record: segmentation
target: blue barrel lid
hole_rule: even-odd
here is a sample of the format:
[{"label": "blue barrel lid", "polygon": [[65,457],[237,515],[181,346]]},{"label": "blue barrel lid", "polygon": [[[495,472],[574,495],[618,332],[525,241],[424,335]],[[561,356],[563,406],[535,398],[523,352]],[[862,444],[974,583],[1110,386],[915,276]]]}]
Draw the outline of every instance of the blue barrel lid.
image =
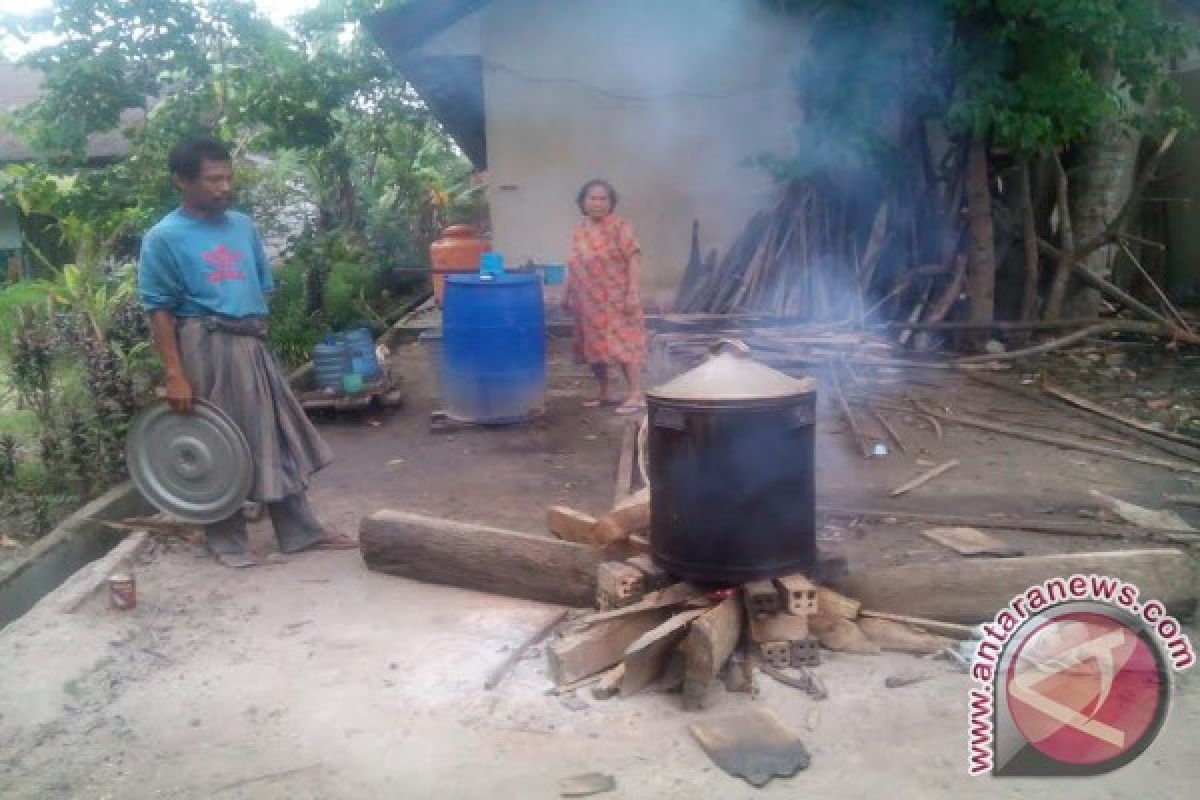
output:
[{"label": "blue barrel lid", "polygon": [[456,285],[469,286],[516,285],[538,283],[540,279],[537,275],[514,273],[507,273],[499,275],[483,275],[472,273],[467,274],[449,275],[445,279],[447,283]]}]

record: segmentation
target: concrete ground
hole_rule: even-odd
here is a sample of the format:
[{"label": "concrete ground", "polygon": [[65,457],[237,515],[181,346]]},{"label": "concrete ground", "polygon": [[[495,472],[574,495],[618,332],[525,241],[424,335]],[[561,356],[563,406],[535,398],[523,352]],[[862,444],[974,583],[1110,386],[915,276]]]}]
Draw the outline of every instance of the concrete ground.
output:
[{"label": "concrete ground", "polygon": [[[653,692],[601,702],[580,691],[584,709],[573,710],[552,694],[541,648],[531,653],[495,692],[481,688],[489,670],[555,611],[552,607],[369,573],[356,552],[301,554],[249,571],[225,570],[177,539],[161,542],[138,569],[139,607],[119,614],[97,596],[74,614],[61,614],[55,593],[0,633],[0,796],[18,798],[410,798],[557,797],[559,779],[586,772],[610,773],[618,783],[613,798],[663,798],[783,796],[925,798],[996,797],[1180,798],[1200,777],[1200,691],[1192,674],[1180,675],[1168,726],[1142,758],[1111,775],[1080,782],[976,779],[966,777],[967,678],[947,664],[897,656],[828,655],[819,672],[831,696],[821,702],[760,676],[761,696],[720,695],[713,714],[757,706],[773,710],[813,753],[810,769],[758,791],[718,770],[693,741],[677,696]],[[386,506],[538,532],[546,505],[561,501],[597,513],[611,502],[621,423],[605,411],[581,411],[578,402],[590,388],[558,342],[547,419],[529,427],[433,436],[426,430],[434,394],[418,350],[406,347],[396,357],[411,386],[409,406],[396,414],[323,424],[340,461],[317,478],[312,495],[328,523],[352,531],[362,515]],[[817,460],[823,502],[882,507],[889,489],[924,470],[913,459],[961,458],[961,466],[889,506],[952,513],[1070,513],[1095,504],[1088,487],[1144,504],[1195,487],[1171,473],[947,426],[944,440],[900,418],[911,455],[863,462],[849,447],[835,413],[822,405]],[[823,550],[847,554],[853,565],[958,558],[921,539],[913,526],[841,524],[822,530]],[[1018,406],[954,379],[920,377],[940,384],[948,404],[979,411],[993,402],[1019,414]],[[1005,534],[1032,553],[1113,546],[1102,540]],[[929,671],[931,680],[901,689],[884,689],[884,677],[915,668]],[[1077,425],[1027,408],[1040,424]]]}]

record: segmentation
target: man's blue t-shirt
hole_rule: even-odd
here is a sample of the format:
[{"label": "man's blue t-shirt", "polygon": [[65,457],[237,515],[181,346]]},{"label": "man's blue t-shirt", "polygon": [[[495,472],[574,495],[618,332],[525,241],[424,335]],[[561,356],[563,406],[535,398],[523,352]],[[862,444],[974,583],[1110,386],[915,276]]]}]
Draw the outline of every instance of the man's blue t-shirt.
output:
[{"label": "man's blue t-shirt", "polygon": [[138,277],[140,297],[145,310],[169,310],[179,318],[216,315],[238,318],[267,316],[266,297],[275,287],[260,236],[251,219],[240,212],[226,211],[219,220],[206,220],[189,215],[181,209],[176,209],[157,223],[144,237],[140,254]]}]

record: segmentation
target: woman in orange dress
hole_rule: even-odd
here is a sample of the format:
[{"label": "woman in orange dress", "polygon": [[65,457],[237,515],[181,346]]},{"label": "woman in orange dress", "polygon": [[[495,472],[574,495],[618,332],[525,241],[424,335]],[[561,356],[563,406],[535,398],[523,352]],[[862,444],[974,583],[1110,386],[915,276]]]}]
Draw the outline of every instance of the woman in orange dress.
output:
[{"label": "woman in orange dress", "polygon": [[[574,229],[570,251],[564,306],[575,319],[574,349],[578,359],[589,364],[598,383],[597,398],[585,402],[586,407],[619,403],[615,413],[625,415],[644,411],[640,373],[646,361],[646,337],[639,286],[641,252],[631,224],[613,213],[618,198],[611,184],[603,180],[589,180],[580,191],[576,200],[584,219]],[[627,394],[620,401],[610,393],[610,367],[615,363],[623,373],[627,387]]]}]

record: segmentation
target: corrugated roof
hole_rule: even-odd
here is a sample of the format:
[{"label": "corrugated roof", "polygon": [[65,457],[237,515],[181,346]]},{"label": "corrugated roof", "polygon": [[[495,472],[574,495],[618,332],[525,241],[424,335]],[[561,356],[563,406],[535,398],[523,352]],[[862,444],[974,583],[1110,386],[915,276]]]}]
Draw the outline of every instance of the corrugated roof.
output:
[{"label": "corrugated roof", "polygon": [[[37,70],[5,62],[0,62],[0,114],[12,112],[38,99],[41,93],[42,74]],[[89,159],[106,160],[123,157],[130,152],[130,144],[121,130],[94,134],[88,137],[86,154]],[[38,155],[17,136],[7,129],[0,127],[0,163],[34,160]],[[121,115],[121,129],[139,125],[144,119],[144,113],[139,109],[129,109]]]}]

